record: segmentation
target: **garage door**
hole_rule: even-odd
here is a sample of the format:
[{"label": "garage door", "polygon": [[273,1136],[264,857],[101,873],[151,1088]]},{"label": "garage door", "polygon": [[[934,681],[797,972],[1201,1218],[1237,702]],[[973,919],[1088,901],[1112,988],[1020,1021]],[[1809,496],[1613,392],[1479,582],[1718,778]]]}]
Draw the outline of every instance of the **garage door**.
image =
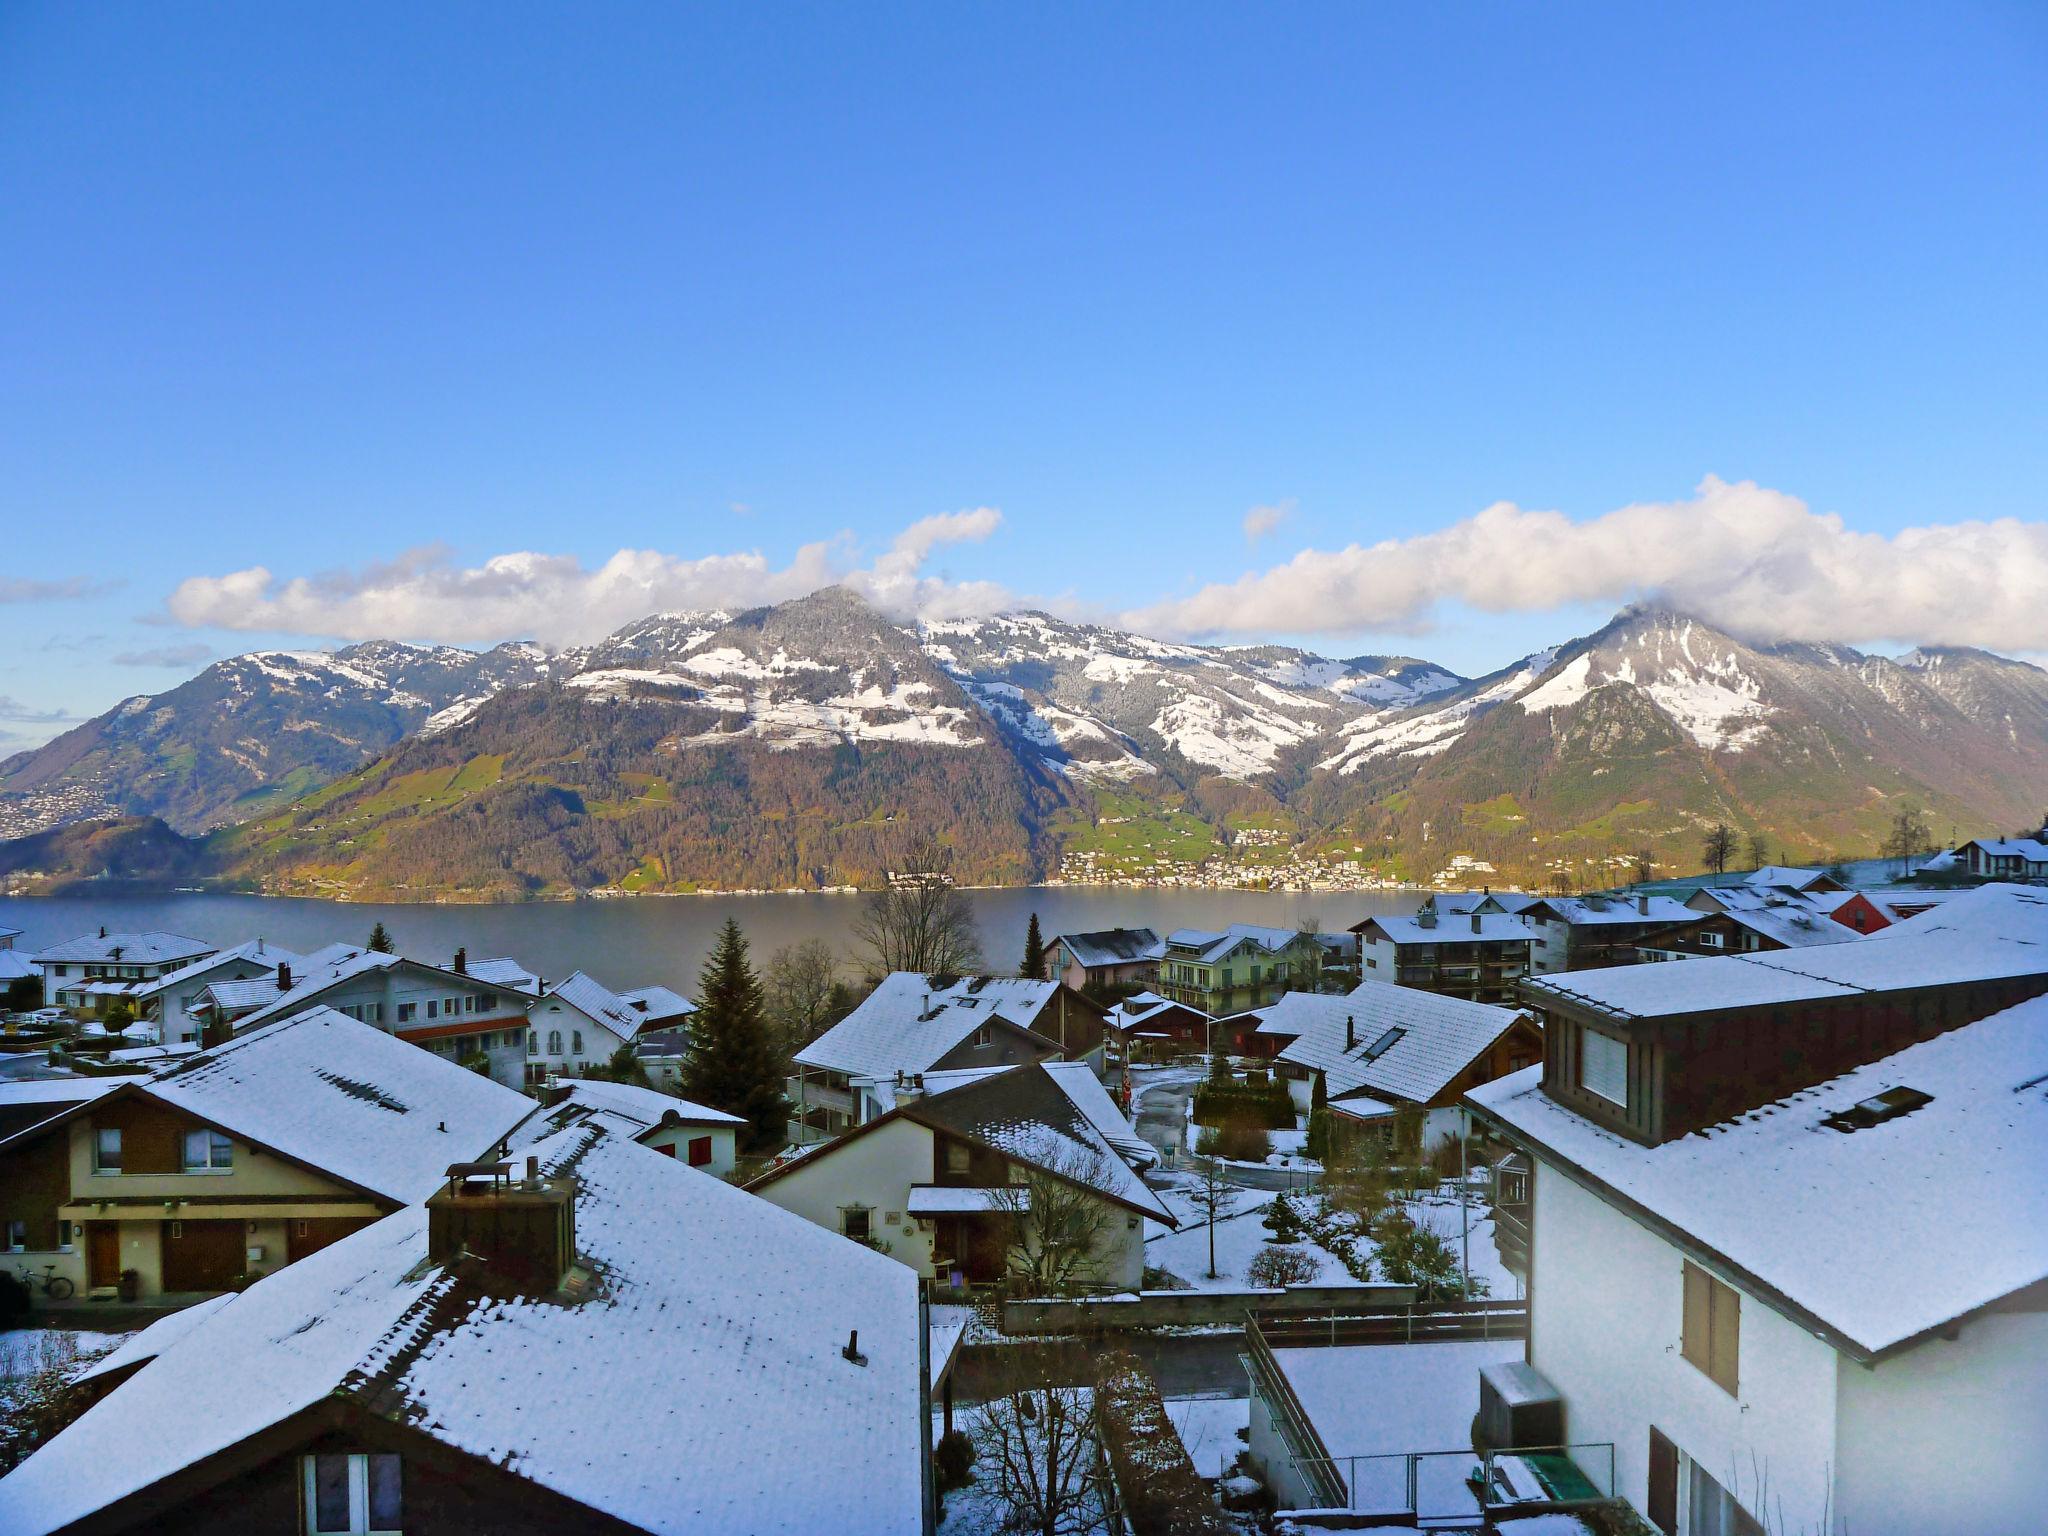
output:
[{"label": "garage door", "polygon": [[295,1262],[369,1224],[369,1218],[346,1218],[316,1217],[291,1219],[288,1224],[287,1262]]},{"label": "garage door", "polygon": [[245,1267],[244,1223],[237,1221],[183,1221],[162,1222],[162,1282],[165,1291],[216,1291],[225,1289]]}]

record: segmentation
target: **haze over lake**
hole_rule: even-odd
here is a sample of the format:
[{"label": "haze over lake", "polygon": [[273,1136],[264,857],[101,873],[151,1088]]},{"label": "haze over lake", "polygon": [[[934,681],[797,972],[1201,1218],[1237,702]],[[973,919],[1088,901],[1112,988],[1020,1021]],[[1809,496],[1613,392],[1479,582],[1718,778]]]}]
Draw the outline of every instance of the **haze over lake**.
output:
[{"label": "haze over lake", "polygon": [[[739,919],[759,967],[777,947],[817,937],[851,958],[850,929],[861,907],[858,895],[780,894],[481,905],[367,904],[210,893],[129,894],[0,899],[0,926],[24,930],[15,947],[24,954],[105,927],[110,931],[168,930],[222,945],[260,936],[302,953],[330,942],[364,942],[375,922],[383,921],[399,951],[434,960],[464,946],[472,958],[514,955],[551,980],[582,968],[613,987],[663,983],[694,997],[700,966],[726,916]],[[1025,887],[972,892],[988,970],[997,974],[1015,971],[1030,913],[1037,912],[1045,936],[1121,926],[1151,926],[1163,934],[1182,927],[1219,927],[1235,920],[1290,928],[1312,917],[1323,930],[1343,929],[1371,915],[1413,911],[1418,892],[1269,892],[1087,887]]]}]

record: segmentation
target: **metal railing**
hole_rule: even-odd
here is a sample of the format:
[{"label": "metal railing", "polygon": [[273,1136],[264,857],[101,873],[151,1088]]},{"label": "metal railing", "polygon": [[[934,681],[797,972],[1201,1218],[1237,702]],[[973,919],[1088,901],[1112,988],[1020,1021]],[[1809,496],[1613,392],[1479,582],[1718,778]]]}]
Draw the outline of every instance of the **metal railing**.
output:
[{"label": "metal railing", "polygon": [[1289,1462],[1303,1484],[1329,1503],[1319,1507],[1338,1508],[1376,1517],[1401,1516],[1424,1520],[1470,1517],[1509,1507],[1528,1514],[1607,1502],[1615,1498],[1615,1451],[1612,1442],[1584,1442],[1576,1444],[1483,1452],[1468,1449],[1333,1456],[1320,1454],[1294,1455]]},{"label": "metal railing", "polygon": [[1320,1317],[1253,1312],[1247,1321],[1247,1337],[1256,1334],[1271,1348],[1337,1347],[1358,1345],[1522,1338],[1528,1333],[1528,1306],[1524,1300],[1489,1300],[1423,1302],[1401,1307],[1357,1307]]}]

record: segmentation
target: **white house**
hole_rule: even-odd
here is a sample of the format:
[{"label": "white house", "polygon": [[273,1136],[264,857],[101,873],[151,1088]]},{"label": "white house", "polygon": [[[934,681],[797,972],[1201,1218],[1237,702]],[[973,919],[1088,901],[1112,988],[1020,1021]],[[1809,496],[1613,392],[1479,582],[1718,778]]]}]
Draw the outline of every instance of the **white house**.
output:
[{"label": "white house", "polygon": [[167,1046],[198,1042],[203,1032],[203,1021],[192,1011],[202,1004],[206,989],[211,983],[274,977],[280,964],[303,972],[305,957],[259,938],[215,952],[165,973],[138,989],[135,996],[142,1016],[159,1025],[160,1043]]},{"label": "white house", "polygon": [[218,946],[182,935],[159,931],[111,933],[102,925],[97,934],[74,939],[37,952],[32,958],[42,975],[45,1003],[98,1017],[124,1004],[139,1014],[138,998],[145,985],[214,952]]},{"label": "white house", "polygon": [[1961,845],[1955,852],[1955,856],[1969,874],[1982,878],[2000,880],[2048,880],[2048,840],[2038,837],[1999,839],[1976,839]]},{"label": "white house", "polygon": [[543,1091],[549,1101],[511,1141],[515,1153],[527,1144],[576,1125],[595,1124],[715,1176],[731,1174],[736,1162],[736,1134],[746,1123],[743,1118],[646,1087],[601,1079],[577,1078]]},{"label": "white house", "polygon": [[[1852,946],[1571,975],[1546,1032],[1546,1064],[1470,1091],[1475,1114],[1530,1161],[1530,1365],[1554,1388],[1576,1456],[1601,1469],[1611,1445],[1619,1490],[1660,1530],[1696,1536],[1767,1529],[1858,1536],[1957,1530],[1987,1536],[2039,1531],[2048,1473],[2020,1448],[2048,1419],[2048,996],[2048,901],[2017,902],[1993,887],[1966,929],[1937,909]],[[1830,1074],[1823,1064],[1861,1049],[1869,1059]]]},{"label": "white house", "polygon": [[749,1183],[748,1189],[820,1226],[875,1247],[926,1276],[960,1285],[992,1283],[1004,1278],[1017,1222],[1029,1223],[1029,1182],[1050,1179],[1091,1193],[1106,1211],[1082,1283],[1100,1290],[1136,1289],[1143,1281],[1145,1220],[1175,1225],[1173,1216],[1139,1176],[1132,1163],[1150,1155],[1084,1063],[1034,1063],[1010,1068],[934,1074],[892,1086],[893,1107],[840,1138],[795,1157]]},{"label": "white house", "polygon": [[467,1169],[432,1193],[222,1304],[175,1337],[150,1341],[157,1354],[0,1481],[0,1536],[218,1531],[488,1532],[508,1536],[640,1531],[655,1536],[757,1536],[768,1531],[890,1536],[931,1530],[925,1453],[931,1415],[922,1360],[929,1338],[915,1276],[904,1268],[620,1136],[585,1124],[533,1144],[516,1164]]},{"label": "white house", "polygon": [[527,1010],[526,1080],[530,1085],[554,1077],[578,1077],[606,1065],[621,1047],[634,1045],[645,1032],[676,1029],[696,1010],[694,1004],[667,988],[655,986],[615,993],[580,970],[534,998]]}]

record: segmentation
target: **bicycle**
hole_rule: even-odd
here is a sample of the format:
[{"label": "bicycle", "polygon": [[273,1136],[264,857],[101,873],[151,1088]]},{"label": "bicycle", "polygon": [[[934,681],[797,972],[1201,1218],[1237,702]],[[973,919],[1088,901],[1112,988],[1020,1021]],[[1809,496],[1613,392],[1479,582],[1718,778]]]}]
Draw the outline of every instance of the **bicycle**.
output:
[{"label": "bicycle", "polygon": [[55,1273],[56,1267],[53,1262],[46,1265],[43,1275],[37,1275],[25,1265],[18,1271],[18,1278],[31,1293],[39,1291],[52,1301],[68,1300],[75,1292],[75,1283],[69,1278]]}]

